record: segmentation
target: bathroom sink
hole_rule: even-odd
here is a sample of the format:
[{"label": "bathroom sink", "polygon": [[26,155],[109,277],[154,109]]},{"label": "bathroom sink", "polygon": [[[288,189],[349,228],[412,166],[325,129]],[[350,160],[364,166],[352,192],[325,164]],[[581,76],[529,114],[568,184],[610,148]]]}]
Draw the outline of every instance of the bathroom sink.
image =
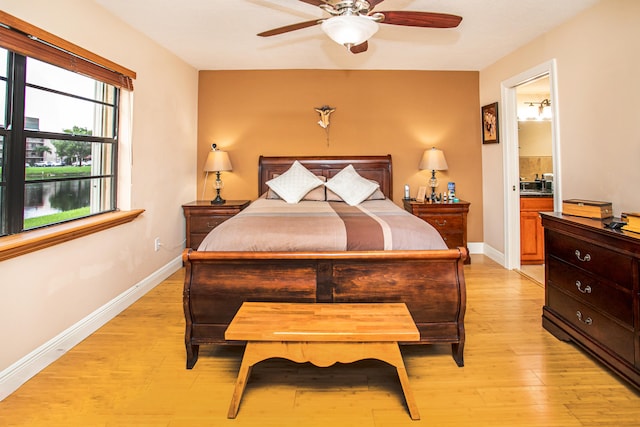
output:
[{"label": "bathroom sink", "polygon": [[521,195],[530,196],[553,196],[553,191],[549,189],[521,189],[520,192]]},{"label": "bathroom sink", "polygon": [[520,181],[520,194],[524,195],[537,196],[544,196],[548,195],[551,196],[553,195],[552,182],[540,181]]}]

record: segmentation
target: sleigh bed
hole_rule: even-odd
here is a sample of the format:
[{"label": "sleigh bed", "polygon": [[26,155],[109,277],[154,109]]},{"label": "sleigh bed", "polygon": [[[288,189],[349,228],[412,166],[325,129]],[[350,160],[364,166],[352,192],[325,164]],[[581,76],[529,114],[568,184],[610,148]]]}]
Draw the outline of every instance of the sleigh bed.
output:
[{"label": "sleigh bed", "polygon": [[[454,361],[462,367],[465,338],[464,319],[466,305],[466,297],[463,262],[468,255],[465,248],[449,249],[359,249],[357,244],[354,248],[313,250],[308,248],[301,250],[224,250],[220,248],[208,250],[204,241],[198,250],[186,249],[182,256],[186,269],[183,296],[183,304],[186,323],[185,340],[188,370],[197,362],[199,346],[205,344],[242,344],[224,340],[224,332],[243,301],[339,303],[405,302],[420,332],[420,344],[451,343]],[[350,157],[260,157],[258,168],[259,199],[251,204],[276,204],[267,200],[270,189],[266,182],[285,173],[296,160],[307,169],[324,180],[329,180],[350,164],[362,178],[379,183],[378,199],[392,199],[392,165],[390,156],[357,156]],[[353,210],[363,210],[376,219],[375,208],[384,204],[383,200],[366,200],[358,207],[347,207],[344,202],[330,202],[334,210],[348,212],[342,216],[348,219]],[[220,233],[236,219],[241,220],[251,215],[247,209],[211,231]],[[406,213],[405,223],[416,219]],[[384,222],[384,213],[375,221]],[[207,239],[215,242],[220,234]],[[394,234],[383,227],[385,235]],[[334,212],[325,214],[334,217]],[[391,216],[403,214],[394,212]]]}]

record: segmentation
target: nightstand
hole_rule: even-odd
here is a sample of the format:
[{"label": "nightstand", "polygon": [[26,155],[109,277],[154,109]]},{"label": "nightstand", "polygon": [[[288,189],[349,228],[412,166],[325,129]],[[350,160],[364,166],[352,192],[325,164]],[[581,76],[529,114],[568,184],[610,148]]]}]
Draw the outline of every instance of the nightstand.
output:
[{"label": "nightstand", "polygon": [[[420,202],[407,200],[403,200],[405,210],[422,219],[432,225],[440,233],[448,247],[452,249],[461,246],[466,248],[468,253],[467,240],[467,216],[469,209],[470,203],[462,200],[458,202],[446,203],[440,203]],[[464,262],[468,265],[471,261],[470,254]]]},{"label": "nightstand", "polygon": [[186,247],[196,250],[208,233],[215,227],[238,213],[248,206],[250,202],[249,200],[228,200],[221,204],[212,204],[208,201],[195,201],[182,205],[186,222]]}]

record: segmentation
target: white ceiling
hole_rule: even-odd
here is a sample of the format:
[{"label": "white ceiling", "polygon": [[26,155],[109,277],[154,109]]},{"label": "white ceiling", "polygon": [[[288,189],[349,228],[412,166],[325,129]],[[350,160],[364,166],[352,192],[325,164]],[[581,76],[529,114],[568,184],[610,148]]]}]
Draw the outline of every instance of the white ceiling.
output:
[{"label": "white ceiling", "polygon": [[400,70],[480,70],[591,6],[600,0],[386,0],[376,7],[375,11],[396,10],[438,12],[463,16],[460,26],[454,29],[419,28],[381,24],[380,29],[369,41],[368,52],[355,55],[329,39],[322,31],[319,25],[268,38],[258,37],[257,33],[277,27],[329,16],[319,8],[297,0],[93,0],[115,15],[172,52],[199,70],[280,69],[377,69]]}]

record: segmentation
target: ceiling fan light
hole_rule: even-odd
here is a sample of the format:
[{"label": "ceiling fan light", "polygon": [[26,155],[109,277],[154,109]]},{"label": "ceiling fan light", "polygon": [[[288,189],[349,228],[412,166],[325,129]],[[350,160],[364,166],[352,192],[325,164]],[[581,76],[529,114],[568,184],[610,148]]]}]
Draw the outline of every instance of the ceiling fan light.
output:
[{"label": "ceiling fan light", "polygon": [[330,18],[322,22],[321,28],[331,39],[340,44],[348,47],[355,46],[363,43],[376,33],[378,29],[378,24],[374,21],[364,16],[352,15],[344,15]]}]

